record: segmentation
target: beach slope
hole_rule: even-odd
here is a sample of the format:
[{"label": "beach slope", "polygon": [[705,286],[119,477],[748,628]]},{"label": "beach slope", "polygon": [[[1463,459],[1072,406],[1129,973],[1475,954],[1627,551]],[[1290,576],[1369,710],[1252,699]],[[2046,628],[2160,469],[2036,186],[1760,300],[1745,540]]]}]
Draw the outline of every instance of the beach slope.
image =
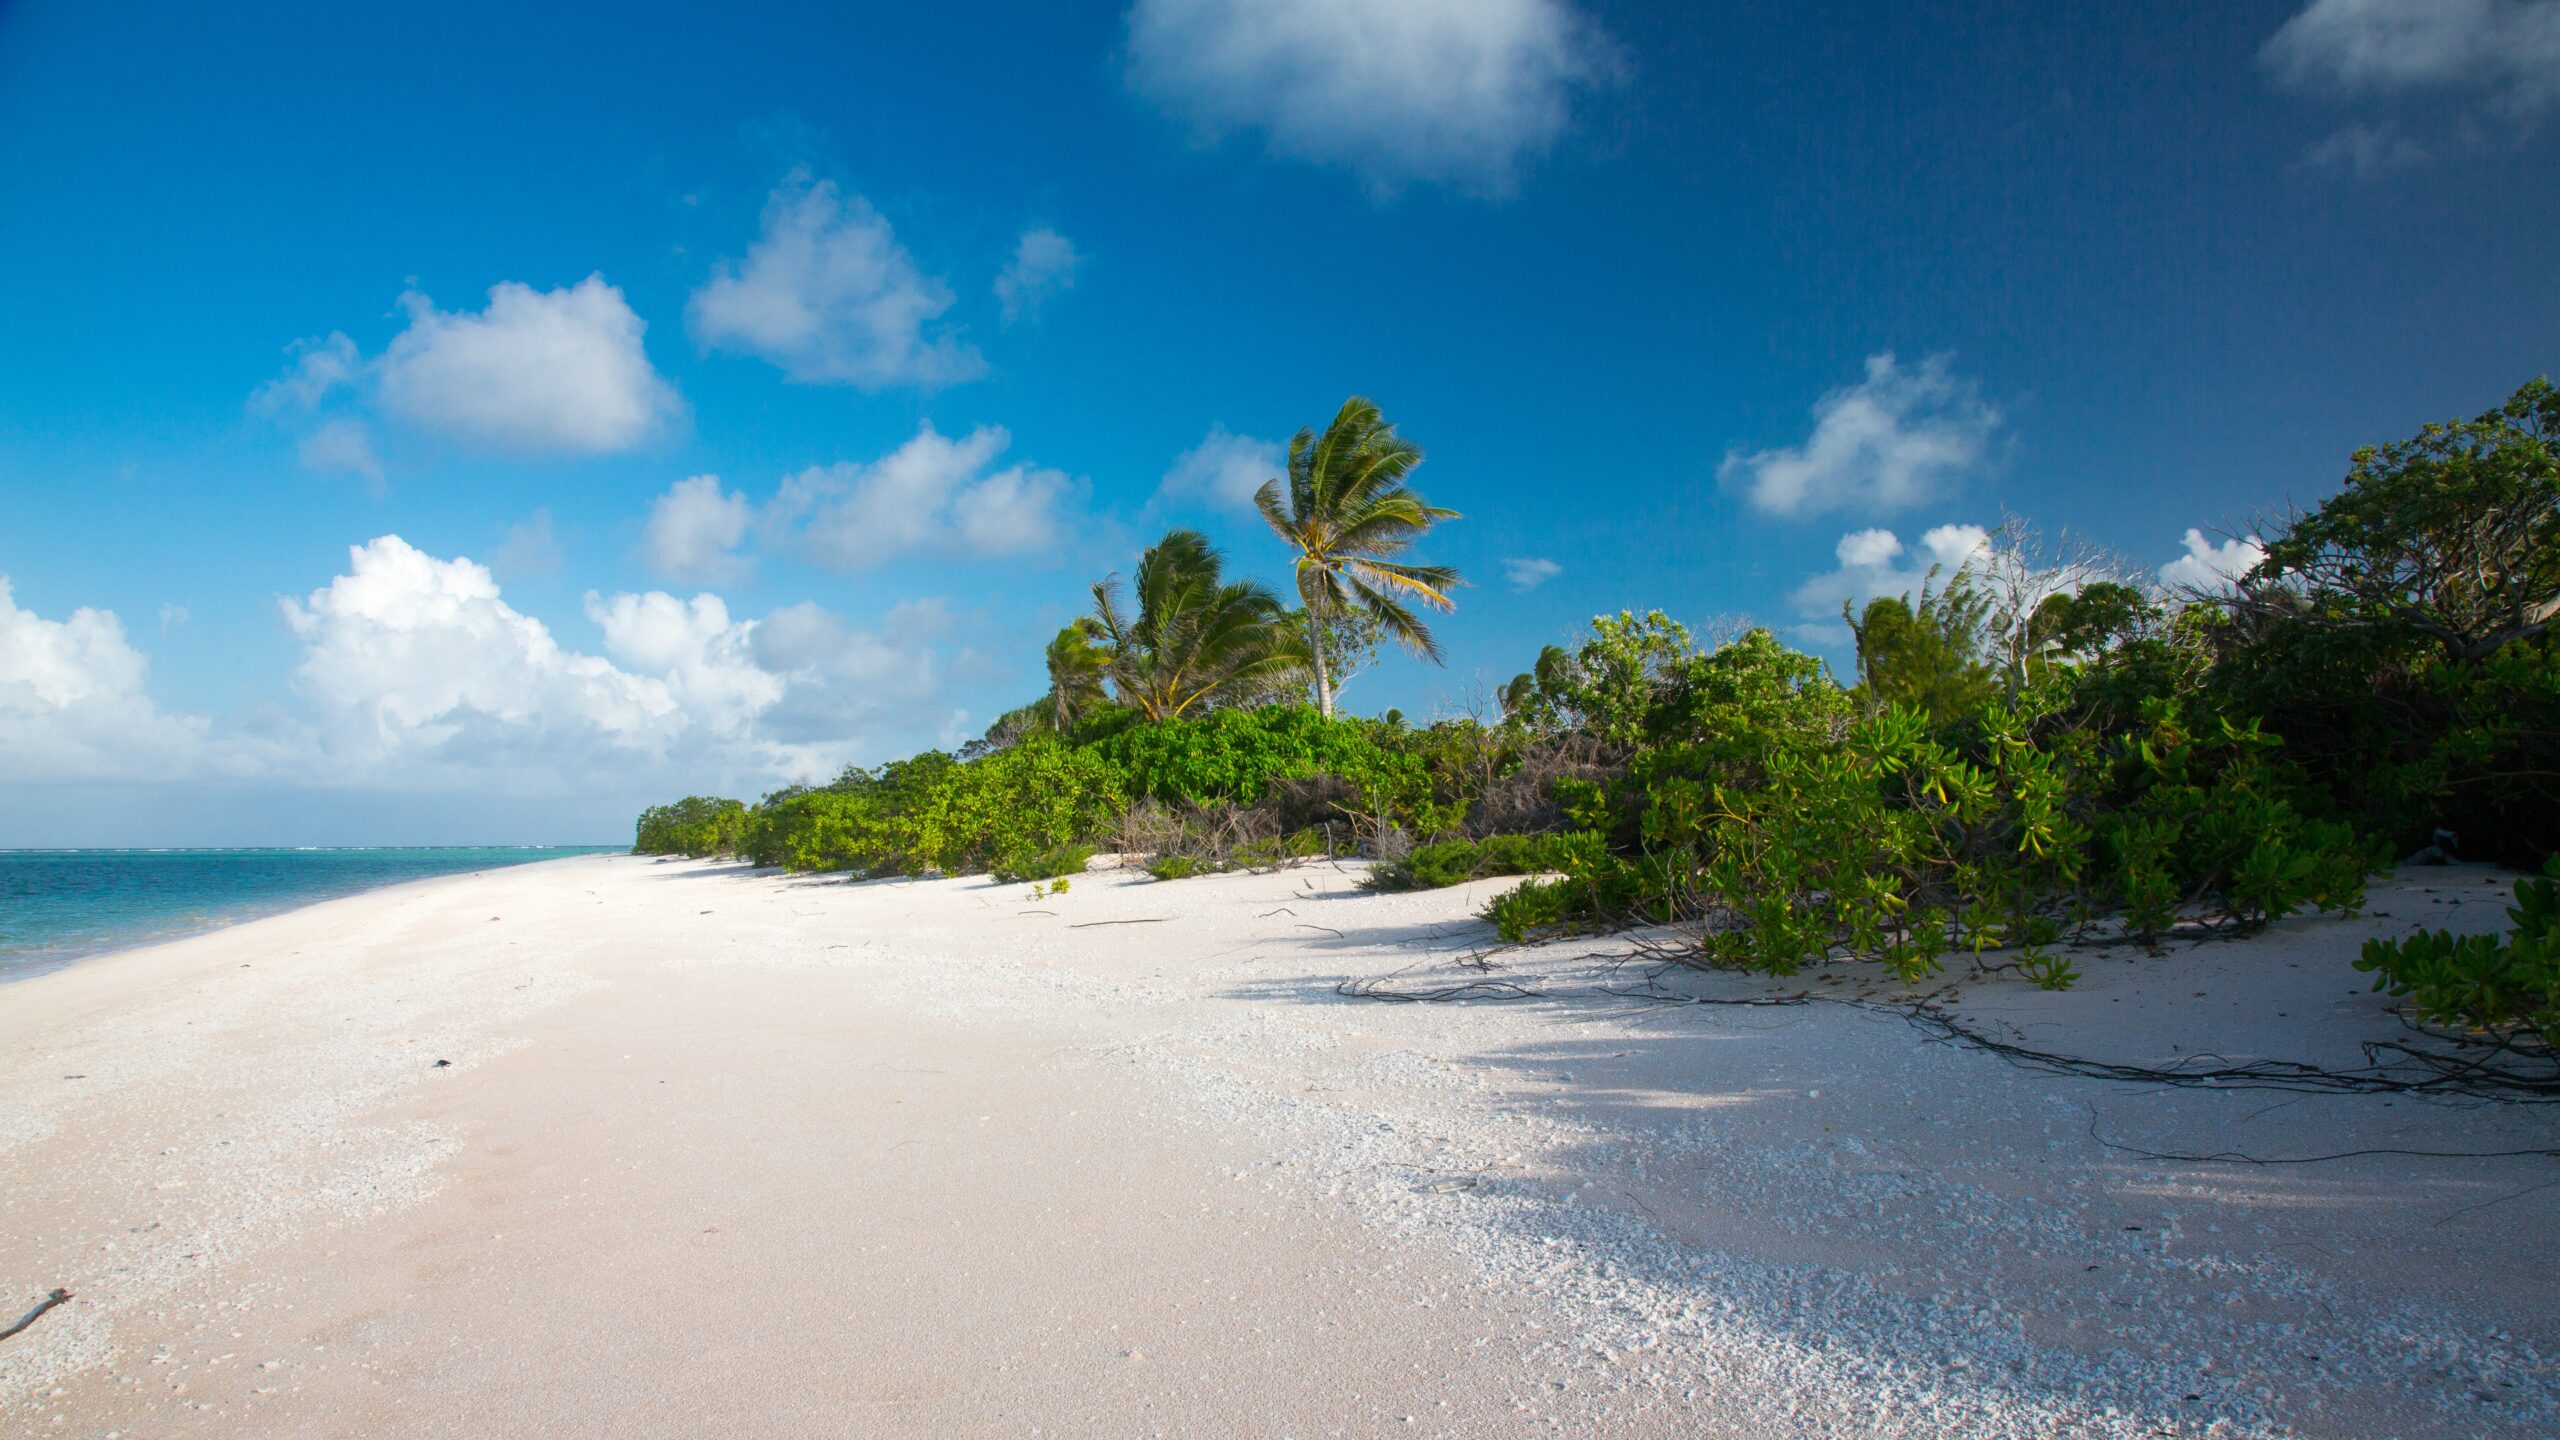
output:
[{"label": "beach slope", "polygon": [[[57,1285],[77,1295],[0,1348],[0,1413],[31,1435],[746,1436],[828,1434],[2547,1435],[2560,1421],[2548,1356],[2560,1345],[2560,1165],[2554,1118],[2531,1106],[2133,1084],[2046,1073],[1916,1027],[1870,977],[1770,985],[1639,969],[1607,938],[1481,957],[1484,886],[1367,896],[1348,865],[1166,883],[1097,872],[1056,897],[976,879],[851,884],[702,863],[602,856],[418,883],[82,965],[0,989],[0,1299],[14,1314]],[[2419,924],[2494,928],[2504,877],[2451,866],[2379,885],[2366,918],[2292,920],[2244,943],[2087,954],[2068,994],[1998,980],[1959,985],[1945,1012],[2034,1048],[2162,1067],[2205,1053],[2351,1067],[2398,1027],[2349,964],[2363,937]],[[1337,993],[1347,979],[1457,1002],[1393,1004]]]}]

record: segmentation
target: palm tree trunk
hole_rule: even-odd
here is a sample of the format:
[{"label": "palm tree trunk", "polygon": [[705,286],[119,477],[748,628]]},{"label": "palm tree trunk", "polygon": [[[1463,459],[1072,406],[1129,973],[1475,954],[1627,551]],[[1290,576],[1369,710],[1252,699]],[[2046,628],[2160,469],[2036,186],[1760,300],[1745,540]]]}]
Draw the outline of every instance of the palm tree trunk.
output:
[{"label": "palm tree trunk", "polygon": [[1334,716],[1334,701],[1325,657],[1323,623],[1311,596],[1307,608],[1307,619],[1317,705],[1321,716],[1329,721]]}]

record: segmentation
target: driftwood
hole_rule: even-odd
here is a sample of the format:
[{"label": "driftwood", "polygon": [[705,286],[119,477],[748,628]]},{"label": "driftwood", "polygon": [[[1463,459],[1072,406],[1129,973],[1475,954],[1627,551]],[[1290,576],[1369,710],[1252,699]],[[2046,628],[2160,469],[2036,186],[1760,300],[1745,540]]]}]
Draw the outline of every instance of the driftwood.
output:
[{"label": "driftwood", "polygon": [[69,1301],[73,1296],[66,1289],[55,1288],[41,1301],[15,1324],[0,1333],[0,1341],[5,1341],[26,1330],[50,1310]]}]

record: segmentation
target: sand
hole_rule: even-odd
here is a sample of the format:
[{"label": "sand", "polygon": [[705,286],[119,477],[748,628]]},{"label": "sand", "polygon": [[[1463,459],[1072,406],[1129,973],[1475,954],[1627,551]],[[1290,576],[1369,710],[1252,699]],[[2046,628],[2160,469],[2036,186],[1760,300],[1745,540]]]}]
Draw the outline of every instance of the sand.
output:
[{"label": "sand", "polygon": [[[2388,1097],[2187,1090],[2033,1073],[1857,1005],[1726,1008],[1627,998],[1623,940],[1561,942],[1467,969],[1488,884],[1396,897],[1357,892],[1355,865],[1163,883],[1099,872],[1053,898],[979,879],[849,884],[713,864],[599,856],[416,883],[65,969],[0,991],[0,1325],[58,1284],[79,1295],[0,1348],[5,1428],[38,1436],[1865,1435],[2542,1436],[2560,1429],[2560,1159],[2375,1156],[2271,1165],[2150,1159],[2134,1151],[2296,1160],[2358,1148],[2470,1153],[2560,1147],[2560,1110]],[[2379,884],[2367,917],[2292,919],[2247,942],[2087,955],[2068,994],[1990,979],[1959,988],[1968,1019],[2040,1047],[2155,1065],[2202,1053],[2347,1064],[2402,1029],[2349,963],[2364,937],[2422,924],[2495,929],[2509,877],[2449,866]],[[1888,993],[1854,970],[1810,985],[1674,975],[1673,995],[1724,999]],[[1344,999],[1338,981],[1387,977],[1418,988],[1499,978],[1531,994],[1452,1005]]]}]

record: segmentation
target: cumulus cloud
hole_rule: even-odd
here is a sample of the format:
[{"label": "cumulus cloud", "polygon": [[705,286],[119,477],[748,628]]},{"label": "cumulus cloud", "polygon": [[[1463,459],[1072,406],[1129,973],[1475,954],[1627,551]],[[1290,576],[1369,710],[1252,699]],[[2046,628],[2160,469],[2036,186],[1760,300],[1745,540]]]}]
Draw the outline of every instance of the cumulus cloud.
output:
[{"label": "cumulus cloud", "polygon": [[1506,579],[1514,590],[1524,592],[1537,588],[1562,573],[1563,567],[1552,559],[1541,557],[1507,557],[1502,561]]},{"label": "cumulus cloud", "polygon": [[1616,44],[1568,0],[1137,0],[1127,15],[1130,86],[1210,142],[1239,131],[1260,132],[1273,154],[1351,168],[1379,193],[1416,181],[1443,182],[1485,193],[1508,189],[1523,161],[1548,149],[1568,125],[1579,98],[1620,78],[1625,65]]},{"label": "cumulus cloud", "polygon": [[1791,601],[1800,614],[1814,621],[1835,620],[1845,602],[1855,607],[1882,596],[1916,596],[1935,568],[1940,587],[1954,571],[1985,559],[1992,533],[1978,524],[1947,524],[1925,531],[1915,552],[1889,529],[1875,528],[1846,533],[1835,546],[1836,569],[1810,577],[1791,594]]},{"label": "cumulus cloud", "polygon": [[744,733],[755,718],[782,698],[785,681],[756,663],[750,641],[753,625],[733,622],[722,598],[705,592],[685,601],[663,592],[602,596],[590,591],[585,599],[586,614],[601,630],[608,656],[632,672],[661,680],[687,716],[715,736],[732,737]]},{"label": "cumulus cloud", "polygon": [[691,298],[688,313],[695,337],[706,347],[758,356],[780,367],[793,382],[844,384],[874,390],[904,384],[932,387],[974,379],[985,372],[984,359],[939,321],[954,301],[948,286],[923,274],[885,220],[862,196],[842,197],[831,182],[796,176],[769,195],[760,236],[741,260],[724,261]]},{"label": "cumulus cloud", "polygon": [[350,549],[349,570],[300,601],[281,601],[287,626],[304,648],[294,686],[315,711],[322,744],[341,765],[385,775],[402,763],[444,761],[472,763],[533,759],[571,746],[663,755],[689,720],[666,682],[620,670],[608,660],[564,649],[543,623],[508,606],[491,571],[467,559],[439,560],[392,535]]},{"label": "cumulus cloud", "polygon": [[2231,537],[2216,543],[2197,528],[2188,528],[2183,536],[2184,554],[2159,569],[2160,583],[2172,591],[2184,593],[2230,592],[2238,581],[2265,558],[2265,549],[2259,536]]},{"label": "cumulus cloud", "polygon": [[920,728],[939,720],[941,679],[934,652],[920,641],[939,630],[939,602],[925,601],[895,607],[877,630],[860,628],[812,602],[777,610],[758,623],[752,636],[757,663],[789,682],[783,701],[759,720],[760,731],[791,752],[796,779],[828,775],[858,756],[861,731],[886,721],[904,729]]},{"label": "cumulus cloud", "polygon": [[1202,441],[1179,456],[1162,478],[1151,503],[1155,507],[1200,505],[1251,512],[1254,494],[1265,481],[1282,475],[1286,462],[1285,448],[1278,442],[1231,433],[1222,425],[1213,425]]},{"label": "cumulus cloud", "polygon": [[993,286],[1007,324],[1028,316],[1035,317],[1045,301],[1072,285],[1083,258],[1069,239],[1048,226],[1033,226],[1022,233],[1013,254]]},{"label": "cumulus cloud", "polygon": [[752,520],[752,507],[743,495],[723,491],[717,476],[704,474],[678,481],[652,504],[641,548],[653,572],[668,579],[692,583],[723,584],[742,579],[752,568],[751,562],[736,553]]},{"label": "cumulus cloud", "polygon": [[477,448],[524,455],[597,454],[629,450],[656,437],[685,415],[684,403],[650,365],[643,344],[645,326],[615,287],[594,274],[575,286],[543,291],[509,281],[490,288],[485,310],[446,313],[416,291],[400,297],[409,322],[380,355],[368,360],[343,332],[295,343],[287,370],[251,394],[250,409],[300,433],[298,458],[313,471],[358,474],[379,485],[384,474],[365,415],[387,415],[427,432]]},{"label": "cumulus cloud", "polygon": [[465,558],[442,559],[386,535],[350,549],[347,570],[305,597],[278,602],[301,656],[290,678],[299,707],[268,710],[234,728],[157,709],[146,691],[146,663],[113,614],[84,608],[56,621],[17,607],[7,579],[0,576],[0,784],[249,780],[361,789],[506,788],[511,795],[594,793],[599,784],[681,793],[676,787],[824,778],[859,756],[919,743],[948,718],[933,643],[946,627],[938,599],[894,608],[876,631],[855,626],[814,605],[791,606],[760,621],[735,616],[717,594],[587,594],[583,610],[602,638],[601,655],[565,646],[546,623],[509,605],[491,571]]},{"label": "cumulus cloud", "polygon": [[2480,97],[2511,114],[2530,114],[2560,103],[2560,0],[2313,0],[2266,41],[2260,60],[2285,86],[2306,93],[2343,98],[2441,93]]},{"label": "cumulus cloud", "polygon": [[1727,454],[1718,472],[1726,483],[1742,487],[1755,507],[1782,516],[1848,509],[1885,514],[1929,500],[1951,479],[1980,462],[2003,419],[1999,412],[1983,401],[1975,384],[1953,373],[1944,354],[1906,368],[1889,352],[1868,357],[1861,382],[1824,395],[1813,408],[1814,427],[1804,443],[1793,447]]},{"label": "cumulus cloud", "polygon": [[[490,572],[466,559],[440,559],[389,535],[351,550],[348,572],[283,611],[304,652],[293,679],[312,719],[293,777],[343,784],[417,786],[499,778],[537,790],[655,776],[658,786],[700,784],[707,775],[762,782],[824,778],[894,735],[909,745],[946,710],[930,641],[938,626],[889,621],[878,631],[861,629],[814,605],[795,605],[759,620],[736,617],[717,594],[588,593],[583,612],[602,637],[601,656],[568,649],[542,621],[509,606]],[[932,604],[909,613],[933,618]]]},{"label": "cumulus cloud", "polygon": [[1063,472],[1020,463],[994,468],[1011,437],[1001,427],[980,427],[957,439],[944,437],[928,422],[906,443],[878,461],[812,467],[786,479],[768,514],[768,522],[815,562],[839,570],[861,569],[922,551],[991,556],[1025,554],[1052,547],[1068,529],[1067,511],[1084,487]]},{"label": "cumulus cloud", "polygon": [[[208,761],[204,720],[160,712],[146,693],[147,659],[128,642],[121,621],[111,612],[82,607],[55,621],[18,606],[9,577],[0,576],[0,784],[49,784],[78,781],[148,779],[186,772]],[[164,630],[174,612],[183,623],[184,607],[163,606]]]},{"label": "cumulus cloud", "polygon": [[594,274],[574,286],[542,292],[512,281],[491,287],[484,311],[444,312],[416,291],[401,297],[410,324],[392,341],[375,368],[379,403],[390,413],[427,430],[482,447],[516,453],[601,454],[631,449],[657,436],[683,413],[682,401],[650,365],[643,346],[645,326],[617,288]]}]

